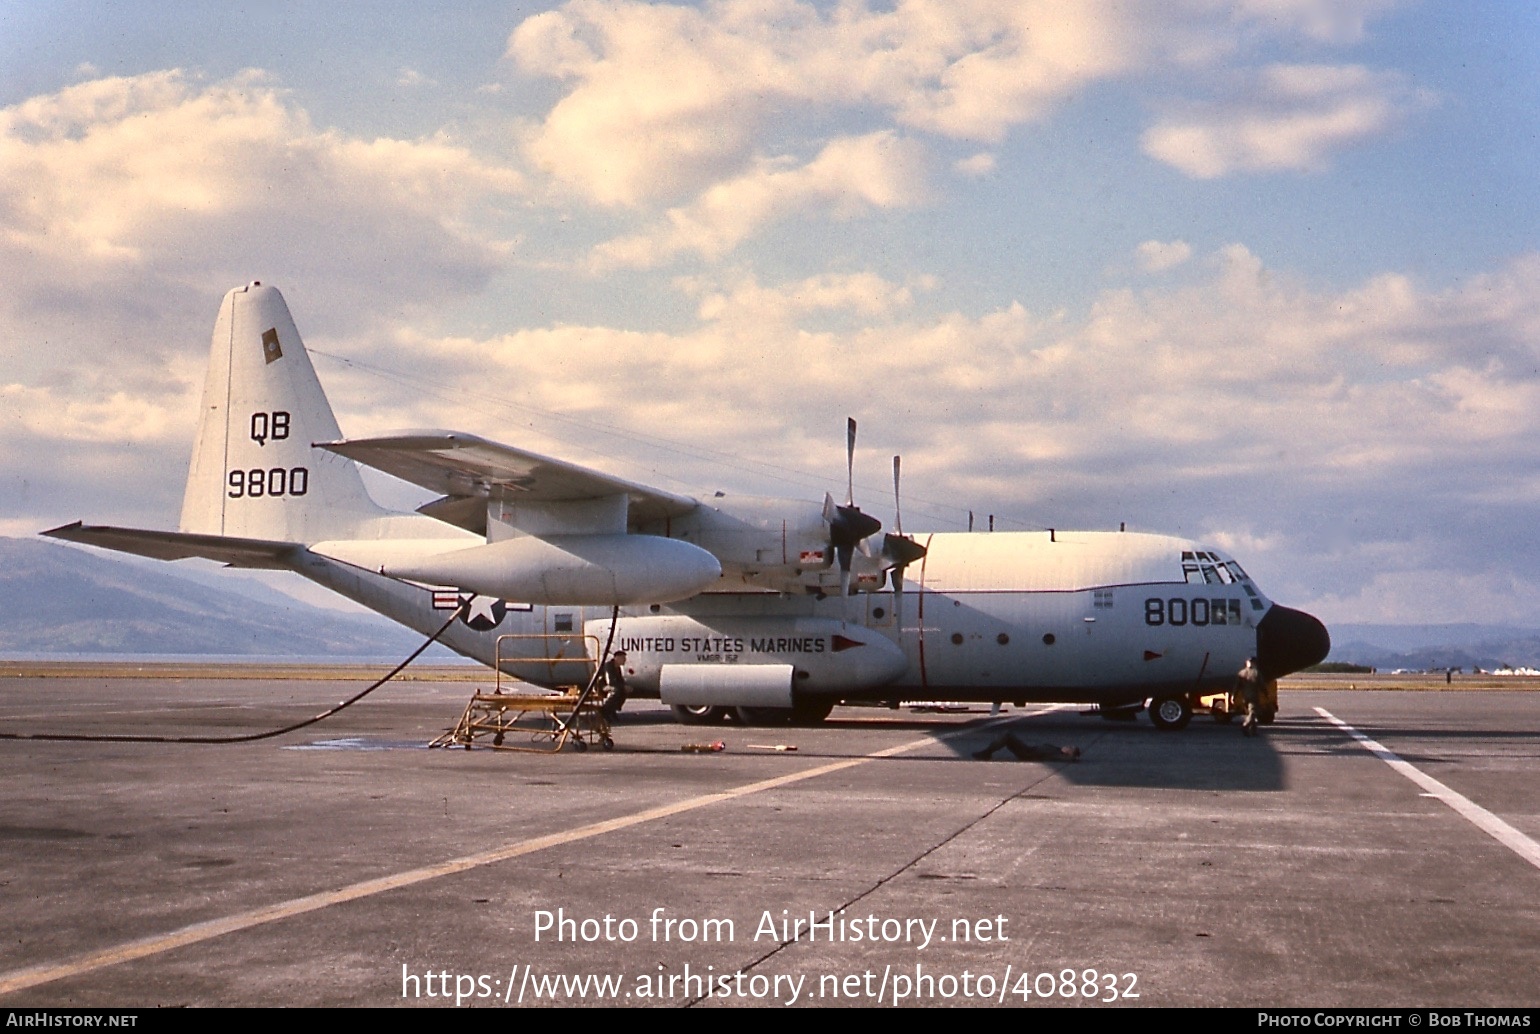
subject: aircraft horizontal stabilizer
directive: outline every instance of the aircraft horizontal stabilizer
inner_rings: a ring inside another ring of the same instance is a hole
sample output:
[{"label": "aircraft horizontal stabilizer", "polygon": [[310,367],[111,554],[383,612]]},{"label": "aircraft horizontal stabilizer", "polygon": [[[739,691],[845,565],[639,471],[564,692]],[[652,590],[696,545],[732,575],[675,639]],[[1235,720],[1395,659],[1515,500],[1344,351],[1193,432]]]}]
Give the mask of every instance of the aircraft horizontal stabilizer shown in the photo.
[{"label": "aircraft horizontal stabilizer", "polygon": [[209,559],[237,568],[268,569],[285,569],[289,567],[288,557],[303,547],[296,543],[209,535],[103,526],[88,526],[77,522],[42,532],[45,536],[161,560],[176,560],[194,557]]},{"label": "aircraft horizontal stabilizer", "polygon": [[489,502],[572,502],[623,495],[628,497],[631,522],[646,522],[681,516],[694,510],[699,504],[692,498],[658,490],[583,467],[463,433],[444,431],[422,431],[365,439],[349,439],[315,444],[325,449],[436,492],[446,497],[422,511],[475,531],[485,526],[485,513],[476,514],[471,507],[458,508],[447,505],[458,499],[477,499]]}]

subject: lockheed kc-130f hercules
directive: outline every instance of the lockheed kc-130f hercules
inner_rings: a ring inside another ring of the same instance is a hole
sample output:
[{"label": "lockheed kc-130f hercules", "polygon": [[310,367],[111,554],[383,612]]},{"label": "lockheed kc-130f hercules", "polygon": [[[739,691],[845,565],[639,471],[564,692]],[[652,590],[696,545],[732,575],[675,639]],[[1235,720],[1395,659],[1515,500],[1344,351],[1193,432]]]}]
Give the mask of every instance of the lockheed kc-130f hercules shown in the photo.
[{"label": "lockheed kc-130f hercules", "polygon": [[[280,291],[255,282],[225,295],[216,326],[178,532],[70,524],[45,535],[166,560],[200,556],[237,567],[291,570],[427,635],[462,611],[441,641],[458,652],[540,686],[580,681],[571,661],[593,665],[607,646],[626,652],[625,677],[632,695],[658,695],[684,721],[709,721],[733,712],[743,721],[822,720],[839,700],[1047,701],[1096,703],[1109,710],[1145,704],[1161,728],[1185,726],[1198,695],[1227,691],[1246,658],[1256,656],[1266,678],[1276,678],[1324,659],[1330,639],[1318,619],[1271,602],[1233,558],[1205,544],[1161,535],[1115,532],[884,533],[878,520],[847,503],[679,495],[460,432],[417,431],[363,439],[344,439]],[[378,469],[438,494],[411,513],[386,511],[368,495],[357,464]]]}]

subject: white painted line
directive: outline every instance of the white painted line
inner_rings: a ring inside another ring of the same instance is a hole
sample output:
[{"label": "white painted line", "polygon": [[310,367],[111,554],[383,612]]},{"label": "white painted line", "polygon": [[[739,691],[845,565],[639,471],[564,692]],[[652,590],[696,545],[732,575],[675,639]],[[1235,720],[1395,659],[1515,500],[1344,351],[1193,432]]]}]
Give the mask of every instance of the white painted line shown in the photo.
[{"label": "white painted line", "polygon": [[719,791],[538,837],[512,842],[486,851],[273,904],[228,916],[193,924],[168,933],[146,937],[56,963],[44,963],[0,974],[0,996],[136,959],[143,958],[265,924],[559,846],[860,766],[876,759],[892,757],[1000,724],[1008,718],[967,725],[949,732],[910,741],[875,752]]},{"label": "white painted line", "polygon": [[1406,778],[1426,791],[1425,795],[1439,800],[1535,867],[1540,870],[1540,844],[1503,820],[1409,763],[1371,738],[1363,734],[1322,708],[1316,707],[1316,712],[1352,737],[1368,750]]}]

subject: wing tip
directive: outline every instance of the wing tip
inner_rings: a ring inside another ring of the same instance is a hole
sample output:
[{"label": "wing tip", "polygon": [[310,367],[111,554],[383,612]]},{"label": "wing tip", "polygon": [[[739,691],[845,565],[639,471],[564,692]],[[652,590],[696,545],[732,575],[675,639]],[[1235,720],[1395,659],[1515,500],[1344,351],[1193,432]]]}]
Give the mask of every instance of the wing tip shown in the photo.
[{"label": "wing tip", "polygon": [[82,521],[77,519],[71,523],[39,532],[41,536],[64,539],[69,539],[70,533],[82,530],[86,527]]}]

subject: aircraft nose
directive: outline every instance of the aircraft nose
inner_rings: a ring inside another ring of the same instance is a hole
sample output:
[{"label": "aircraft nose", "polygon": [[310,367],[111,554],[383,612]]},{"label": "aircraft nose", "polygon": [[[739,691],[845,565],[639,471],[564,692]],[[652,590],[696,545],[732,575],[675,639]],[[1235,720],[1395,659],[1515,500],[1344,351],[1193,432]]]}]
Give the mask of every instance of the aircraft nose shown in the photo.
[{"label": "aircraft nose", "polygon": [[1318,619],[1308,613],[1274,604],[1257,625],[1257,654],[1259,667],[1266,678],[1276,678],[1301,670],[1324,660],[1330,650],[1330,638],[1326,628]]}]

